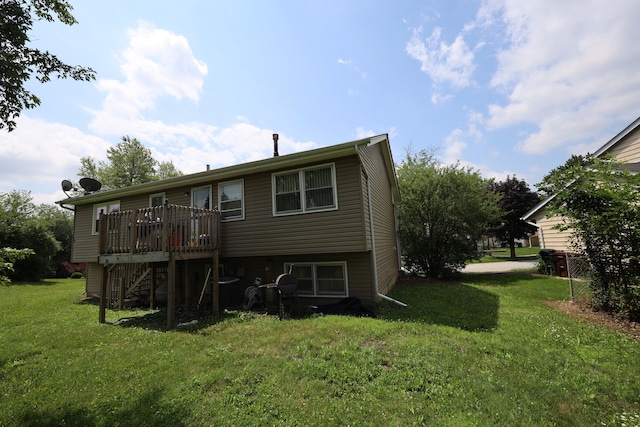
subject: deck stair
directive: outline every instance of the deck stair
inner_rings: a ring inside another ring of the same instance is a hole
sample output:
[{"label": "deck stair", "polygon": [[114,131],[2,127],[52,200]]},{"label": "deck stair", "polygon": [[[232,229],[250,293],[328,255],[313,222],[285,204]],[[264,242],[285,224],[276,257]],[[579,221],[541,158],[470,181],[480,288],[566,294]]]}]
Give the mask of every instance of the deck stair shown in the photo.
[{"label": "deck stair", "polygon": [[[107,271],[109,275],[107,290],[108,307],[112,309],[122,309],[128,305],[134,305],[144,301],[148,301],[150,297],[152,284],[151,276],[152,268],[150,263],[133,263],[129,264],[112,264]],[[161,267],[156,267],[156,289],[166,282],[168,274],[166,266]]]}]

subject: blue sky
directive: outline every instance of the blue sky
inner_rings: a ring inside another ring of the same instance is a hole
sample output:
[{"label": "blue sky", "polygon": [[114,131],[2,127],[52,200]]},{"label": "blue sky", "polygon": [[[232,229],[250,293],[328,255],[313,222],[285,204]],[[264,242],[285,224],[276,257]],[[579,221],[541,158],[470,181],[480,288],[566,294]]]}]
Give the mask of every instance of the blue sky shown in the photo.
[{"label": "blue sky", "polygon": [[280,133],[280,154],[341,143],[376,134],[389,133],[395,162],[402,161],[407,151],[434,150],[444,163],[461,162],[499,180],[515,174],[533,186],[550,170],[572,155],[596,150],[640,115],[640,54],[636,46],[640,36],[640,3],[632,0],[541,0],[526,2],[515,0],[336,1],[332,0],[235,0],[231,1],[71,0],[78,25],[38,22],[31,36],[33,46],[50,50],[66,63],[90,66],[98,72],[95,83],[55,80],[46,84],[30,81],[27,87],[42,99],[40,108],[24,111],[14,132],[0,132],[0,192],[29,189],[36,203],[47,203],[66,198],[60,189],[61,179],[76,179],[82,156],[105,160],[107,149],[127,134],[143,142],[158,160],[171,161],[186,174],[272,156],[272,133]]}]

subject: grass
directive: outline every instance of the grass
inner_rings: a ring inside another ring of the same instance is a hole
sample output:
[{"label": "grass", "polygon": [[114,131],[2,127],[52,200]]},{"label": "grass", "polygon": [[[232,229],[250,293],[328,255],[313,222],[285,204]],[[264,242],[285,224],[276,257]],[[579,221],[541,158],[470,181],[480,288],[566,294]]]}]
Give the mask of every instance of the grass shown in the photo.
[{"label": "grass", "polygon": [[140,316],[160,313],[146,311],[108,312],[108,324],[97,324],[98,307],[80,302],[84,281],[64,280],[0,287],[0,426],[94,425],[98,426],[195,425],[235,426],[242,425],[328,426],[491,425],[527,426],[582,425],[627,426],[640,424],[640,342],[615,331],[578,321],[541,303],[547,299],[568,299],[566,280],[516,273],[496,275],[465,275],[461,282],[398,285],[391,296],[410,304],[406,309],[385,301],[377,319],[331,316],[279,321],[276,317],[235,313],[216,318],[210,316],[171,332],[161,332],[154,321]]},{"label": "grass", "polygon": [[[472,263],[485,262],[502,262],[511,259],[510,254],[510,248],[499,248],[492,251],[490,255],[486,255],[477,260],[472,261]],[[517,259],[529,259],[534,260],[536,259],[541,248],[537,247],[523,248],[515,247]]]}]

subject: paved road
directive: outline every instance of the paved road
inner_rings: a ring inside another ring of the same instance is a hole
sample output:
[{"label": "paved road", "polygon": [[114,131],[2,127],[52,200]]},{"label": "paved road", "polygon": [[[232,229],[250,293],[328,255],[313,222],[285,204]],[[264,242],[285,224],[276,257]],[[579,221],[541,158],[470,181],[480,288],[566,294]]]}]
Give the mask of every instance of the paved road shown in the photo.
[{"label": "paved road", "polygon": [[537,261],[527,260],[525,261],[512,261],[496,262],[476,263],[467,265],[462,271],[469,273],[495,273],[512,271],[517,270],[535,270],[537,266]]}]

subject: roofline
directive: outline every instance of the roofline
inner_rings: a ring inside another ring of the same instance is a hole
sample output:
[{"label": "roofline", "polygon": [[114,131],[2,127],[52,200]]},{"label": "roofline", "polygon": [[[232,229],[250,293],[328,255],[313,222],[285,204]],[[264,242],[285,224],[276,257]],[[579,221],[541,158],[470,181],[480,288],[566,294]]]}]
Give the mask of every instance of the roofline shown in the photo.
[{"label": "roofline", "polygon": [[519,218],[524,221],[528,221],[531,217],[545,206],[558,195],[556,194],[553,195],[543,200],[522,216]]},{"label": "roofline", "polygon": [[146,193],[150,193],[184,186],[200,184],[204,181],[221,181],[239,176],[293,167],[308,163],[344,157],[355,154],[354,149],[361,145],[379,143],[385,143],[387,150],[383,150],[387,171],[391,171],[396,192],[399,192],[387,133],[375,136],[330,146],[239,164],[151,182],[64,199],[54,202],[60,205],[82,205]]},{"label": "roofline", "polygon": [[[597,150],[593,154],[594,157],[600,157],[606,153],[609,149],[637,128],[640,124],[640,116],[627,126],[620,132],[612,138]],[[554,194],[539,203],[529,211],[520,218],[521,219],[526,221],[550,202],[558,194]]]},{"label": "roofline", "polygon": [[618,142],[634,130],[640,125],[640,117],[635,120],[615,136],[610,140],[606,143],[593,154],[595,157],[599,157],[605,153],[609,149]]}]

